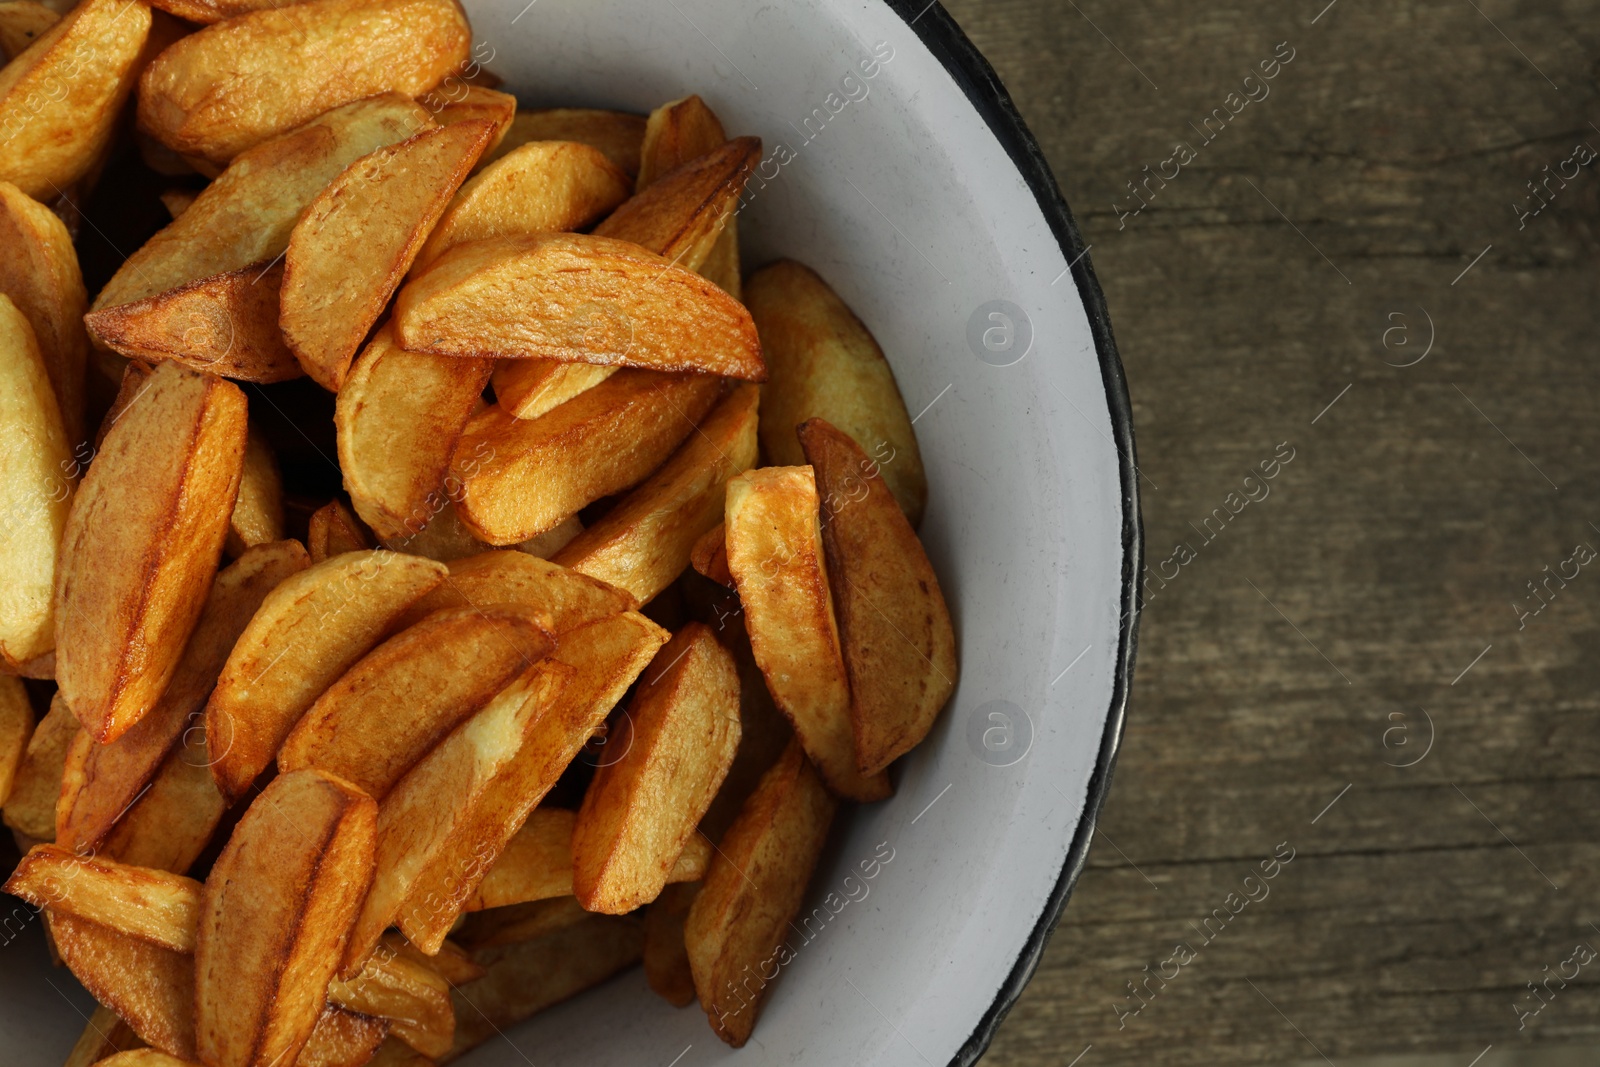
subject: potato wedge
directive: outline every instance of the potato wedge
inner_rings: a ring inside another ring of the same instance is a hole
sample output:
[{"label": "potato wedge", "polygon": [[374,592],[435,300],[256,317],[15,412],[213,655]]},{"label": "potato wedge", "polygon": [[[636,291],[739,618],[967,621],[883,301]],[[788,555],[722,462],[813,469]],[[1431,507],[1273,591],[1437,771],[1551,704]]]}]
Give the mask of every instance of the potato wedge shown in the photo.
[{"label": "potato wedge", "polygon": [[99,1001],[121,1017],[141,1040],[156,1049],[189,1062],[195,1061],[194,993],[195,970],[192,955],[171,950],[94,922],[46,909],[48,928],[62,959],[77,980]]},{"label": "potato wedge", "polygon": [[450,248],[468,241],[503,235],[585,230],[628,198],[631,183],[626,174],[596,148],[572,141],[537,141],[511,150],[487,165],[462,186],[416,258],[413,270],[420,270]]},{"label": "potato wedge", "polygon": [[313,563],[347,552],[369,550],[375,546],[369,530],[341,500],[332,500],[312,514],[308,523],[307,546]]},{"label": "potato wedge", "polygon": [[85,0],[49,28],[0,72],[0,142],[6,146],[0,157],[0,180],[11,182],[28,195],[44,201],[89,175],[99,164],[110,143],[121,108],[135,84],[139,61],[152,25],[150,8],[137,0]]},{"label": "potato wedge", "polygon": [[645,126],[638,170],[637,189],[643,190],[668,173],[715,150],[727,141],[726,133],[719,119],[697,94],[663,104],[652,111]]},{"label": "potato wedge", "polygon": [[[185,732],[205,724],[200,715],[233,646],[267,596],[283,581],[307,568],[308,556],[296,541],[282,541],[250,548],[234,563],[217,574],[194,631],[164,693],[150,712],[113,743],[98,745],[89,738],[86,760],[79,776],[64,783],[58,805],[57,842],[71,851],[89,851],[99,847],[117,822],[183,742]],[[195,729],[197,742],[204,743],[203,729]]]},{"label": "potato wedge", "polygon": [[240,487],[231,516],[225,549],[230,556],[237,558],[250,547],[281,541],[283,537],[283,507],[281,478],[273,449],[262,434],[251,432],[248,436]]},{"label": "potato wedge", "polygon": [[305,373],[285,342],[278,324],[284,265],[276,262],[255,264],[189,281],[157,294],[90,312],[83,320],[98,345],[129,357],[155,362],[173,360],[196,370],[244,381],[268,383],[298,378]]},{"label": "potato wedge", "polygon": [[[573,895],[573,825],[577,815],[573,811],[540,807],[531,812],[464,907],[469,912],[505,908],[519,904]],[[667,875],[667,883],[696,881],[704,875],[711,853],[710,841],[697,836],[690,838]]]},{"label": "potato wedge", "polygon": [[0,292],[8,296],[30,323],[41,352],[69,446],[75,449],[85,439],[84,382],[88,345],[83,323],[87,297],[72,239],[65,225],[54,213],[8,182],[0,182]]},{"label": "potato wedge", "polygon": [[695,543],[691,550],[690,562],[697,573],[725,587],[732,587],[734,581],[728,568],[726,545],[726,525],[720,520],[716,526],[706,531]]},{"label": "potato wedge", "polygon": [[121,366],[117,380],[117,391],[96,432],[93,452],[98,453],[104,444],[105,437],[120,419],[123,413],[148,390],[150,376],[154,368],[150,364],[97,350],[95,354],[98,359],[117,361]]},{"label": "potato wedge", "polygon": [[[434,500],[431,506],[433,510],[425,525],[416,533],[385,540],[384,545],[392,550],[420,556],[444,563],[480,554],[488,550],[491,546],[475,537],[472,530],[463,523],[456,507],[448,498]],[[447,486],[459,484],[459,475],[447,475]]]},{"label": "potato wedge", "polygon": [[197,280],[275,260],[286,251],[293,228],[314,198],[352,162],[383,146],[402,141],[432,124],[425,110],[407,95],[388,93],[340,106],[239,156],[201,192],[191,207],[132,254],[97,296],[92,307],[97,310],[141,300]]},{"label": "potato wedge", "polygon": [[[734,1048],[742,1047],[749,1037],[769,987],[765,969],[781,967],[794,956],[786,938],[798,913],[837,807],[797,740],[762,780],[725,836],[685,922],[685,943],[698,997],[717,1035]],[[759,975],[757,988],[749,989],[748,976]]]},{"label": "potato wedge", "polygon": [[546,531],[594,500],[637,484],[666,459],[716,401],[722,384],[709,375],[670,375],[630,369],[617,374],[536,420],[520,420],[493,406],[471,419],[458,445],[455,465],[465,481],[458,503],[462,521],[486,542],[502,545],[518,543]]},{"label": "potato wedge", "polygon": [[460,988],[455,995],[458,1023],[452,1058],[499,1033],[502,1029],[605,981],[640,960],[643,940],[642,924],[634,919],[592,915],[582,921],[557,930],[541,938],[485,949],[475,955],[489,970],[485,976]]},{"label": "potato wedge", "polygon": [[494,132],[484,154],[493,151],[501,142],[509,131],[516,112],[517,104],[514,95],[500,92],[491,86],[471,83],[452,74],[430,91],[417,98],[440,125],[477,120],[489,121],[494,127]]},{"label": "potato wedge", "polygon": [[53,914],[75,916],[180,953],[193,952],[201,884],[179,875],[78,855],[55,844],[41,844],[27,854],[5,884],[5,891],[41,908],[49,907]]},{"label": "potato wedge", "polygon": [[6,295],[0,292],[0,464],[6,475],[0,481],[0,509],[7,519],[0,531],[0,567],[7,577],[0,598],[0,662],[15,672],[25,663],[51,651],[55,644],[54,587],[58,574],[57,548],[67,527],[77,466],[71,453],[45,360],[26,316]]},{"label": "potato wedge", "polygon": [[[120,1052],[130,1052],[144,1047],[144,1042],[137,1037],[124,1021],[104,1005],[98,1005],[90,1017],[82,1034],[70,1053],[64,1067],[91,1067],[104,1061],[118,1062],[110,1059]],[[124,1059],[125,1067],[135,1067]]]},{"label": "potato wedge", "polygon": [[608,617],[569,632],[551,662],[564,664],[577,672],[555,703],[540,716],[533,737],[525,743],[518,756],[481,793],[469,818],[455,832],[410,889],[399,927],[424,952],[439,942],[517,830],[669,636],[645,617],[631,612]]},{"label": "potato wedge", "polygon": [[348,1011],[390,1020],[394,1034],[424,1054],[438,1056],[449,1052],[456,1024],[450,994],[450,983],[429,966],[388,949],[386,944],[381,944],[366,960],[358,974],[348,980],[336,978],[328,985],[329,1001]]},{"label": "potato wedge", "polygon": [[743,609],[752,650],[776,704],[784,713],[829,788],[842,797],[865,802],[883,799],[892,792],[886,775],[864,775],[858,770],[850,711],[848,678],[841,650],[818,521],[818,495],[811,467],[770,467],[744,473],[728,482],[726,505],[727,557]]},{"label": "potato wedge", "polygon": [[293,1062],[295,1067],[362,1067],[371,1062],[390,1030],[390,1021],[334,1007],[323,1008],[308,1039]]},{"label": "potato wedge", "polygon": [[555,644],[538,616],[522,608],[504,605],[441,610],[389,639],[358,661],[313,704],[283,743],[276,762],[282,773],[312,766],[350,782],[379,800],[445,736],[488,704],[495,696],[547,656]]},{"label": "potato wedge", "polygon": [[689,270],[699,270],[737,208],[747,178],[761,159],[761,139],[743,136],[713,149],[654,179],[595,228],[595,235],[632,241]]},{"label": "potato wedge", "polygon": [[545,359],[499,360],[492,377],[497,405],[519,419],[535,419],[603,381],[622,368],[582,363],[566,363]]},{"label": "potato wedge", "polygon": [[325,1003],[328,985],[344,952],[352,924],[372,879],[377,804],[351,785],[311,769],[283,773],[261,792],[239,823],[204,884],[194,960],[196,1042],[200,1058],[211,1067],[243,1067],[292,1060],[310,1036]]},{"label": "potato wedge", "polygon": [[431,561],[381,550],[336,555],[281,583],[262,604],[233,647],[206,708],[206,736],[212,749],[213,771],[223,795],[236,800],[273,761],[284,739],[317,698],[355,662],[376,646],[396,617],[445,578],[446,567]]},{"label": "potato wedge", "polygon": [[468,59],[471,29],[455,0],[310,0],[304,3],[248,13],[196,32],[171,46],[147,67],[139,80],[138,125],[181,153],[221,165],[254,146],[343,104],[388,91],[419,95]]},{"label": "potato wedge", "polygon": [[397,932],[391,932],[384,935],[381,943],[395,953],[430,968],[452,985],[457,985],[482,976],[484,969],[472,960],[465,950],[456,942],[448,940],[441,943],[439,952],[428,956]]},{"label": "potato wedge", "polygon": [[486,157],[487,164],[530,142],[545,141],[566,141],[582,143],[598,149],[632,181],[639,171],[646,120],[643,116],[606,110],[560,108],[517,112],[511,127],[498,149]]},{"label": "potato wedge", "polygon": [[60,19],[60,14],[36,0],[5,0],[0,6],[0,61],[8,62],[17,56]]},{"label": "potato wedge", "polygon": [[196,190],[174,188],[162,192],[159,197],[163,205],[167,210],[170,218],[175,219],[184,213],[195,201],[199,194]]},{"label": "potato wedge", "polygon": [[703,278],[627,241],[577,234],[547,233],[492,238],[457,246],[436,259],[401,291],[395,310],[396,338],[405,349],[446,355],[535,358],[670,371],[693,371],[759,381],[767,378],[759,343],[747,310],[732,297]]},{"label": "potato wedge", "polygon": [[579,626],[638,607],[629,595],[605,583],[522,552],[495,550],[450,562],[447,579],[410,607],[398,625],[410,625],[435,611],[484,604],[516,604],[548,620],[551,632],[558,637]]},{"label": "potato wedge", "polygon": [[81,729],[77,719],[58,692],[52,700],[49,710],[34,729],[28,740],[23,758],[15,773],[3,811],[3,820],[8,827],[38,841],[53,841],[56,821],[56,804],[69,751]]},{"label": "potato wedge", "polygon": [[744,297],[758,328],[771,379],[763,394],[762,443],[771,464],[796,466],[804,460],[793,429],[807,418],[822,417],[859,442],[880,465],[882,476],[915,528],[920,522],[927,495],[926,479],[914,431],[890,366],[868,329],[821,278],[804,265],[783,260],[754,273],[745,287]]},{"label": "potato wedge", "polygon": [[154,370],[140,399],[121,414],[80,486],[63,534],[55,593],[57,676],[64,698],[99,743],[114,741],[157,703],[178,664],[216,570],[241,479],[246,443],[246,399],[236,385],[166,362]]},{"label": "potato wedge", "polygon": [[853,439],[819,417],[800,424],[797,434],[822,496],[822,532],[828,572],[850,686],[851,713],[858,767],[862,774],[875,774],[925,738],[954,688],[958,672],[954,631],[937,577],[916,534],[880,475],[878,466]]},{"label": "potato wedge", "polygon": [[381,539],[416,536],[437,513],[453,451],[488,382],[493,365],[490,360],[458,359],[407,352],[395,345],[391,325],[385,324],[353,365],[338,393],[335,415],[339,464],[355,509]]},{"label": "potato wedge", "polygon": [[627,591],[640,603],[648,603],[683,572],[700,537],[723,519],[727,480],[753,467],[757,459],[757,408],[761,391],[747,382],[728,394],[660,469],[553,557],[553,561]]},{"label": "potato wedge", "polygon": [[700,887],[694,884],[668,885],[659,897],[648,906],[642,961],[647,982],[652,990],[677,1007],[686,1007],[696,999],[692,972],[689,964],[684,934],[684,928],[690,906]]},{"label": "potato wedge", "polygon": [[397,924],[410,942],[426,952],[440,944],[456,915],[412,898],[415,885],[449,848],[453,837],[472,823],[474,812],[493,783],[538,736],[541,719],[557,707],[560,695],[576,673],[572,668],[551,662],[535,666],[514,679],[414,765],[386,799],[379,812],[375,880],[359,916],[344,961],[344,974],[361,965],[388,926]]},{"label": "potato wedge", "polygon": [[[402,142],[381,148],[351,164],[313,201],[295,227],[286,252],[280,318],[284,338],[307,374],[330,391],[340,390],[352,360],[434,226],[494,133],[491,123],[475,120],[427,129]],[[327,1],[311,0],[301,8]]]},{"label": "potato wedge", "polygon": [[17,775],[23,763],[34,726],[33,712],[25,687],[19,678],[0,675],[0,808],[8,802]]},{"label": "potato wedge", "polygon": [[176,873],[188,873],[210,844],[229,807],[212,774],[203,729],[188,729],[131,808],[117,821],[101,846],[101,854],[124,863]]},{"label": "potato wedge", "polygon": [[123,1052],[118,1052],[99,1062],[106,1067],[194,1067],[190,1063],[154,1049],[142,1048]]},{"label": "potato wedge", "polygon": [[626,711],[617,744],[622,756],[599,767],[586,794],[572,834],[573,891],[585,910],[623,915],[656,899],[718,790],[734,758],[740,738],[739,677],[732,656],[703,624],[689,623],[658,653]]}]

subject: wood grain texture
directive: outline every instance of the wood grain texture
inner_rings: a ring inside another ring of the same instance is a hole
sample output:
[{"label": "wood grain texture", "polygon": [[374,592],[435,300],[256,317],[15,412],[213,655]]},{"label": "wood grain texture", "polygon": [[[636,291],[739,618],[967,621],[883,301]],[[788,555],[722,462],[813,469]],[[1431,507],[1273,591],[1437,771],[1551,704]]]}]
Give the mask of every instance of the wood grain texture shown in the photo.
[{"label": "wood grain texture", "polygon": [[[1600,375],[1593,365],[1600,177],[1586,164],[1526,223],[1530,180],[1544,180],[1583,143],[1600,150],[1594,6],[1582,2],[1242,0],[1219,6],[1172,0],[951,0],[946,6],[998,70],[1047,154],[1091,246],[1131,384],[1151,566],[1186,541],[1196,556],[1167,584],[1151,582],[1125,744],[1087,870],[1032,982],[983,1062],[994,1067],[1064,1067],[1091,1044],[1079,1067],[1294,1063],[1389,1052],[1459,1052],[1462,1067],[1482,1050],[1600,1042],[1600,966],[1588,965],[1533,1016],[1530,990],[1583,943],[1600,950],[1600,737],[1600,568],[1585,566],[1534,616],[1531,589],[1584,544],[1600,548]],[[1283,42],[1295,58],[1207,144],[1192,129]],[[1296,857],[1207,944],[1194,930],[1283,841]],[[1282,441],[1295,450],[1266,497],[1204,530],[1203,522]],[[1117,1006],[1140,1007],[1126,987],[1169,958],[1183,941],[1196,956],[1119,1027]],[[1152,181],[1143,211],[1126,184],[1170,157],[1180,139],[1196,154],[1165,186]]]}]

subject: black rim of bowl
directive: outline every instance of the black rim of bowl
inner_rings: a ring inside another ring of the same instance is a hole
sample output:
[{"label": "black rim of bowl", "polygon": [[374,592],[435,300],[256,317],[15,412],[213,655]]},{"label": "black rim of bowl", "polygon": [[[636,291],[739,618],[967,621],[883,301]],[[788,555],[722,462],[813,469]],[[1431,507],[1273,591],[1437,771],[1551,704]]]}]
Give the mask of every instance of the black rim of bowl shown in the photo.
[{"label": "black rim of bowl", "polygon": [[984,1015],[950,1063],[971,1067],[990,1045],[1001,1023],[1036,970],[1049,936],[1060,918],[1086,860],[1097,819],[1107,793],[1124,726],[1136,650],[1138,619],[1143,599],[1138,578],[1142,571],[1143,542],[1130,402],[1103,295],[1077,225],[1040,148],[990,65],[938,2],[926,0],[884,0],[907,23],[955,81],[989,127],[1028,185],[1068,262],[1089,323],[1101,369],[1119,463],[1120,489],[1123,508],[1121,616],[1113,691],[1093,773],[1088,784],[1085,808],[1059,875],[1037,923]]}]

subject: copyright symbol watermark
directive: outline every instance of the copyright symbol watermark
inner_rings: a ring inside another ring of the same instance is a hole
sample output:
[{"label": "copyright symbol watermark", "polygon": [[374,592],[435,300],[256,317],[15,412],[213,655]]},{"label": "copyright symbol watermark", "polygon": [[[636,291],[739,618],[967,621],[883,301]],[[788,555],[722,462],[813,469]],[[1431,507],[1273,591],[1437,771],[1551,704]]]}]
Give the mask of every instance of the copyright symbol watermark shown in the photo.
[{"label": "copyright symbol watermark", "polygon": [[994,700],[979,706],[968,714],[965,733],[969,747],[984,763],[997,767],[1009,767],[1021,761],[1031,748],[1034,732],[1031,718],[1019,705],[1005,700]]},{"label": "copyright symbol watermark", "polygon": [[1033,343],[1033,327],[1027,313],[1016,304],[1003,300],[991,300],[977,307],[969,317],[966,328],[966,337],[970,350],[987,365],[1001,367],[1013,365],[1027,356]]}]

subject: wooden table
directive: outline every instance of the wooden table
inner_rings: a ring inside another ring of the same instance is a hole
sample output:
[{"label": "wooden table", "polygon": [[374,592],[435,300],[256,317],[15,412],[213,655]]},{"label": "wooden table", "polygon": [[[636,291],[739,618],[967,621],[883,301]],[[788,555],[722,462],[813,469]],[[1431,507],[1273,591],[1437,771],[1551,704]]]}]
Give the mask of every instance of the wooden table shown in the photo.
[{"label": "wooden table", "polygon": [[[1037,974],[984,1062],[998,1067],[1297,1063],[1379,1052],[1456,1051],[1462,1067],[1487,1046],[1600,1044],[1600,958],[1578,967],[1575,946],[1600,950],[1600,732],[1600,557],[1600,442],[1596,264],[1600,201],[1596,5],[1575,0],[1272,0],[1203,4],[1188,0],[949,0],[947,6],[997,68],[1044,148],[1093,250],[1132,389],[1152,569],[1186,542],[1193,558],[1151,582],[1126,739],[1089,865]],[[1250,466],[1293,450],[1264,496]],[[1295,858],[1260,881],[1275,848]]]}]

